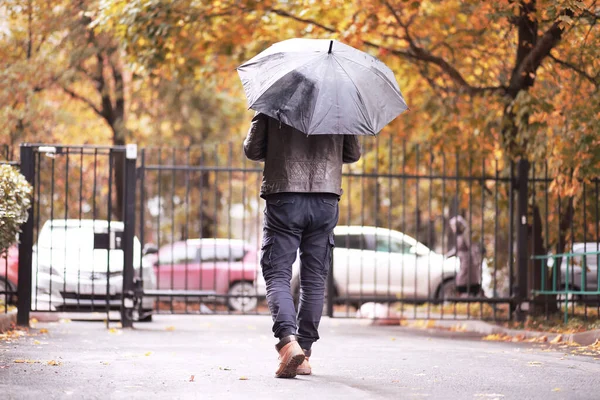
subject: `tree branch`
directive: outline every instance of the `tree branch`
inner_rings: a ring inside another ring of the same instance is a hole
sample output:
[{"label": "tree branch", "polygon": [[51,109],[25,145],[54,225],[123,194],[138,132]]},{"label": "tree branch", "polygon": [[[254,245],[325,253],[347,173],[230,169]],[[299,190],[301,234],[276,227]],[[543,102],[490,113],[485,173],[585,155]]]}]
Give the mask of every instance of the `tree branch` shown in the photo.
[{"label": "tree branch", "polygon": [[333,33],[337,33],[337,29],[329,27],[323,24],[317,22],[311,19],[307,19],[296,16],[286,11],[279,9],[272,8],[268,10],[280,16],[281,16],[295,20],[295,21],[314,25],[328,32]]},{"label": "tree branch", "polygon": [[[536,71],[541,64],[544,58],[548,56],[553,48],[560,42],[564,28],[561,27],[561,23],[558,19],[541,37],[537,39],[535,45],[526,54],[522,56],[521,61],[517,63],[511,78],[508,92],[514,99],[520,90],[530,87],[533,83]],[[564,15],[573,16],[572,10],[565,10]]]},{"label": "tree branch", "polygon": [[598,88],[599,84],[600,84],[600,80],[598,76],[592,76],[587,73],[575,65],[566,61],[561,60],[557,58],[550,53],[548,57],[560,65],[572,70],[580,75],[589,81],[593,84]]},{"label": "tree branch", "polygon": [[[409,34],[408,27],[410,23],[406,24],[402,22],[400,18],[387,1],[383,1],[393,14],[397,22],[405,31],[406,37],[401,39],[407,41],[409,45],[409,50],[403,50],[390,48],[367,40],[363,40],[364,45],[377,49],[381,49],[397,56],[405,58],[414,62],[421,61],[437,65],[447,75],[464,91],[472,95],[481,94],[485,92],[503,92],[507,89],[503,86],[497,86],[481,87],[471,86],[455,68],[442,58],[434,55],[421,47],[419,47]],[[280,16],[307,24],[312,24],[330,33],[337,33],[337,29],[325,25],[310,19],[302,18],[280,9],[273,9],[269,10]]]},{"label": "tree branch", "polygon": [[105,118],[101,110],[88,99],[80,95],[66,87],[62,86],[61,85],[62,90],[73,98],[77,100],[79,100],[83,102],[87,105],[98,115],[103,118]]}]

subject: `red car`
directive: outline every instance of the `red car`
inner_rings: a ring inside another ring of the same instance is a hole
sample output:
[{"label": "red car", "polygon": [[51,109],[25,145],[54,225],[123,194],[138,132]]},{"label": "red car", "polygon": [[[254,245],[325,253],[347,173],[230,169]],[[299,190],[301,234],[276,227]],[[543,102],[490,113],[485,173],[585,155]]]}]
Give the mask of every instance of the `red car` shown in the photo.
[{"label": "red car", "polygon": [[18,247],[15,245],[8,249],[7,257],[0,257],[0,300],[8,299],[8,303],[12,303],[15,298],[11,293],[16,294],[18,278]]},{"label": "red car", "polygon": [[153,264],[156,277],[156,286],[158,290],[194,290],[213,291],[217,295],[229,295],[226,302],[230,309],[237,311],[248,311],[256,308],[258,302],[256,286],[256,279],[258,275],[258,259],[256,249],[241,240],[233,239],[190,239],[162,246],[154,256]]}]

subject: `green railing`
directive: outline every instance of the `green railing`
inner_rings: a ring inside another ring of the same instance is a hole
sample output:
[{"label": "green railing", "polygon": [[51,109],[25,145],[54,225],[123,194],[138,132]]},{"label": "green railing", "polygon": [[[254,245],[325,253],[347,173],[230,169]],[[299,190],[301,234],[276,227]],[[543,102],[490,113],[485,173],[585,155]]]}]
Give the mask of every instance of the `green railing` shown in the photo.
[{"label": "green railing", "polygon": [[[568,321],[568,312],[569,296],[582,296],[591,295],[600,296],[600,274],[597,273],[596,286],[596,290],[587,291],[587,275],[588,269],[587,256],[600,256],[600,251],[591,252],[590,250],[586,252],[568,253],[549,255],[537,255],[532,257],[533,260],[543,260],[554,259],[552,271],[552,288],[546,288],[548,263],[542,264],[542,275],[541,290],[534,290],[533,295],[564,295],[564,319],[565,325]],[[562,262],[560,272],[554,266],[560,257],[565,263],[564,282],[561,282],[562,270]],[[579,282],[570,281],[571,275],[575,275],[575,268],[581,268],[581,278]],[[572,259],[576,257],[581,257],[583,263],[573,265]],[[580,288],[575,289],[577,282]],[[599,268],[596,264],[595,269]]]}]

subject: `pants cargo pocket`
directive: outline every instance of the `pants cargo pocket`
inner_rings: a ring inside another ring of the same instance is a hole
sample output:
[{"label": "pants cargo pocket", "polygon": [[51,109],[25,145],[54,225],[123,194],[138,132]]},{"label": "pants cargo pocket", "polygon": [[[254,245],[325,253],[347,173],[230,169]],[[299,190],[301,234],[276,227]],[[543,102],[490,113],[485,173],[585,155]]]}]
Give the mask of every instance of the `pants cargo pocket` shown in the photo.
[{"label": "pants cargo pocket", "polygon": [[261,256],[260,263],[263,270],[267,268],[271,268],[272,264],[271,259],[273,245],[275,241],[275,237],[270,233],[265,232],[262,242],[261,247]]},{"label": "pants cargo pocket", "polygon": [[331,267],[332,260],[333,254],[333,250],[335,247],[334,235],[333,232],[329,234],[328,239],[328,243],[327,262],[326,267],[328,271]]}]

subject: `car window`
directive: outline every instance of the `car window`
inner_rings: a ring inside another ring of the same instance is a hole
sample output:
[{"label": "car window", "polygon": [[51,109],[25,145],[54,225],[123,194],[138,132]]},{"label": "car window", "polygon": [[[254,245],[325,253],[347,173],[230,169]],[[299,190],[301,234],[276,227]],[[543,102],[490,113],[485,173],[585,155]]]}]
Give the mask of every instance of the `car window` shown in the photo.
[{"label": "car window", "polygon": [[167,245],[160,249],[158,258],[161,265],[170,264],[179,264],[189,262],[193,262],[196,255],[195,249],[188,247],[186,250],[186,246],[181,244],[175,244],[173,245]]},{"label": "car window", "polygon": [[55,227],[53,228],[45,228],[44,234],[40,235],[39,246],[43,248],[64,249],[92,249],[94,241],[92,228],[82,227]]},{"label": "car window", "polygon": [[[595,252],[600,250],[600,246],[593,243],[589,243],[585,245],[577,245],[573,247],[573,252],[576,253],[591,252]],[[586,255],[586,262],[588,266],[598,266],[598,255]],[[583,265],[583,256],[574,256],[573,261],[578,265]]]},{"label": "car window", "polygon": [[381,252],[389,252],[394,253],[409,254],[412,246],[406,243],[399,239],[388,236],[377,236],[376,241],[376,251]]},{"label": "car window", "polygon": [[345,235],[335,235],[334,240],[335,246],[339,248],[343,248],[363,250],[374,250],[374,246],[368,241],[366,236],[361,234],[349,234]]},{"label": "car window", "polygon": [[243,246],[231,245],[232,246],[222,245],[212,245],[208,244],[197,248],[196,259],[203,262],[218,261],[233,261],[231,262],[241,261],[244,257],[246,252]]}]

